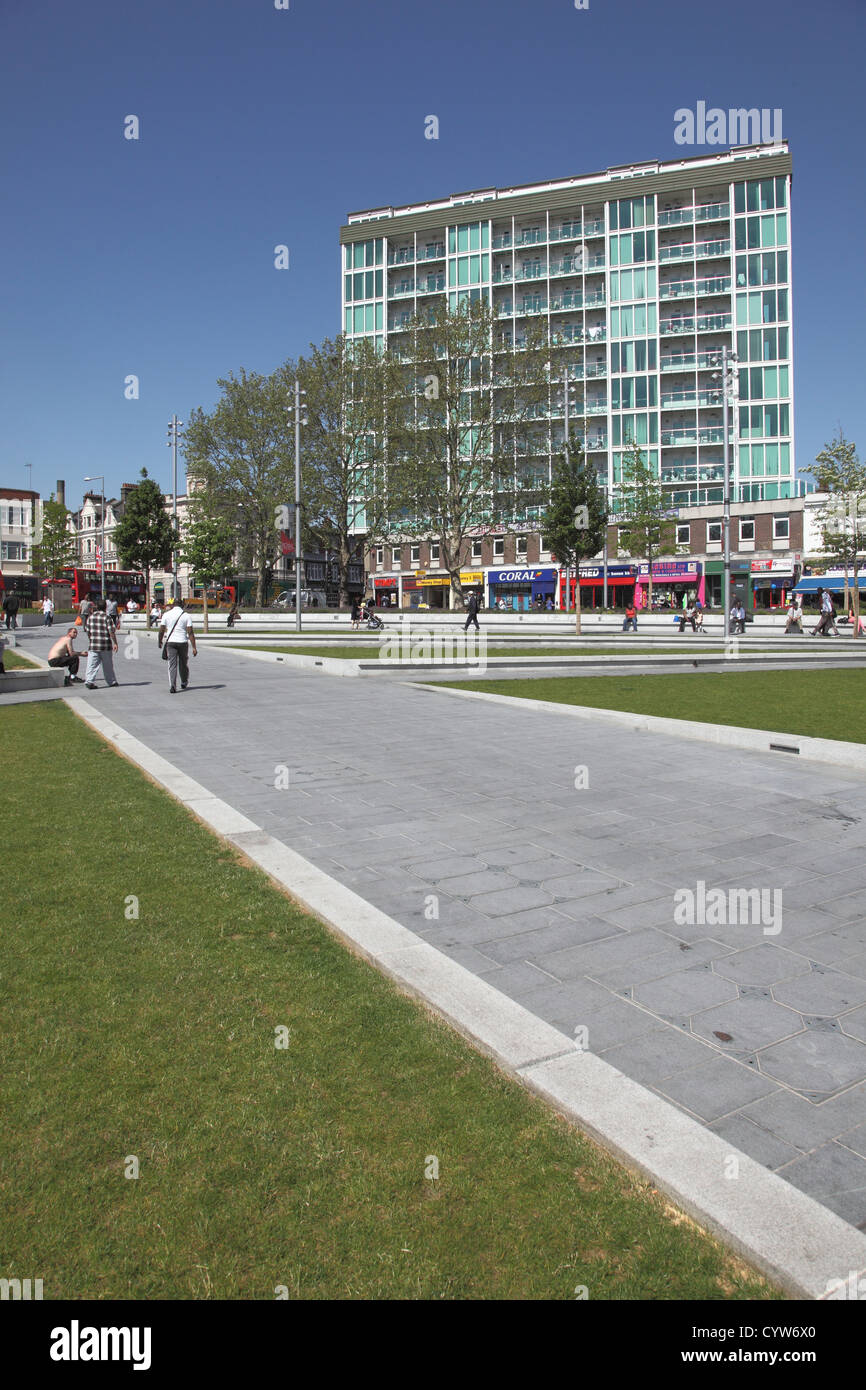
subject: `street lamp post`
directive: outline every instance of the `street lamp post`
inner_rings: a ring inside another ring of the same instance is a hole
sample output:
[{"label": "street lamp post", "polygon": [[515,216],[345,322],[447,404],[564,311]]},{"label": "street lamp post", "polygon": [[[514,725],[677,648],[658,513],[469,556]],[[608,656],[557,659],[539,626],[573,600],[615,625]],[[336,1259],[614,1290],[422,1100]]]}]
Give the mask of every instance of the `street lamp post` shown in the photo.
[{"label": "street lamp post", "polygon": [[173,598],[179,597],[178,580],[178,554],[176,546],[177,536],[177,459],[178,439],[184,423],[174,414],[169,424],[167,446],[172,448],[173,480],[173,527],[174,537],[172,555]]},{"label": "street lamp post", "polygon": [[101,485],[101,547],[100,566],[101,598],[105,600],[105,480],[104,475],[85,476],[84,481],[100,481]]},{"label": "street lamp post", "polygon": [[301,633],[302,627],[301,604],[301,571],[302,553],[301,530],[301,490],[300,467],[300,425],[309,423],[306,412],[305,390],[300,387],[299,379],[295,378],[293,396],[288,408],[290,419],[294,416],[295,480],[295,585],[296,631]]},{"label": "street lamp post", "polygon": [[[576,384],[570,381],[569,369],[565,365],[563,373],[564,419],[566,456],[568,457],[570,437],[570,419],[571,393]],[[566,600],[565,611],[570,612],[570,566],[566,566]],[[575,611],[579,602],[579,565],[576,560],[575,569]]]}]

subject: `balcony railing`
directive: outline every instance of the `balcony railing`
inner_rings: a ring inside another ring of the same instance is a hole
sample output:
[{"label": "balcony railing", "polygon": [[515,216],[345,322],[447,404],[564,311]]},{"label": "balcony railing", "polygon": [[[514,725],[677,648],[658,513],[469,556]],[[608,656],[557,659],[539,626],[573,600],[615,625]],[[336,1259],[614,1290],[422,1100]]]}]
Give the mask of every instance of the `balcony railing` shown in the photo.
[{"label": "balcony railing", "polygon": [[666,262],[687,259],[691,259],[694,255],[694,244],[690,242],[688,243],[679,243],[674,245],[661,247],[659,249],[658,257],[660,262]]},{"label": "balcony railing", "polygon": [[695,281],[677,281],[673,282],[664,283],[659,286],[659,299],[671,299],[689,297],[694,297],[695,291]]},{"label": "balcony railing", "polygon": [[388,253],[388,266],[404,264],[409,264],[414,262],[414,253],[412,248],[399,248]]},{"label": "balcony railing", "polygon": [[680,318],[666,321],[660,321],[659,329],[661,335],[672,335],[690,333],[694,332],[695,326],[695,318]]},{"label": "balcony railing", "polygon": [[524,228],[515,239],[515,246],[530,245],[538,244],[547,240],[541,228]]},{"label": "balcony railing", "polygon": [[601,252],[586,256],[585,261],[587,270],[602,268],[605,266],[605,253]]},{"label": "balcony railing", "polygon": [[566,257],[560,261],[551,261],[550,266],[550,273],[551,277],[571,274],[580,274],[583,268],[583,256]]},{"label": "balcony railing", "polygon": [[708,241],[700,243],[696,243],[695,252],[696,258],[712,258],[730,254],[730,239]]},{"label": "balcony railing", "polygon": [[438,243],[430,244],[425,246],[423,253],[418,249],[418,260],[444,259],[445,255],[445,246],[443,241]]},{"label": "balcony railing", "polygon": [[551,226],[550,231],[550,241],[555,241],[571,239],[580,239],[583,234],[583,228],[582,224],[579,220],[578,222],[566,222],[557,226]]},{"label": "balcony railing", "polygon": [[510,269],[507,271],[497,270],[493,272],[492,279],[492,284],[499,284],[512,283],[514,278],[513,273]]},{"label": "balcony railing", "polygon": [[693,209],[689,208],[684,208],[680,209],[670,209],[659,212],[657,221],[660,228],[666,226],[688,224],[693,221]]},{"label": "balcony railing", "polygon": [[730,276],[716,276],[714,277],[707,277],[697,280],[696,285],[697,293],[699,296],[725,293],[729,291],[731,286],[731,280]]},{"label": "balcony railing", "polygon": [[729,328],[732,322],[732,317],[730,313],[721,313],[717,314],[698,316],[697,321],[697,328],[699,332],[714,331]]},{"label": "balcony railing", "polygon": [[492,237],[492,248],[494,251],[508,249],[512,247],[512,238],[510,233]]},{"label": "balcony railing", "polygon": [[414,295],[415,291],[415,281],[403,281],[398,284],[388,289],[388,299],[394,299]]},{"label": "balcony railing", "polygon": [[540,265],[523,266],[519,273],[514,276],[515,280],[521,281],[546,277],[546,270],[544,266]]},{"label": "balcony railing", "polygon": [[587,401],[585,407],[585,413],[589,415],[606,414],[608,407],[606,399],[598,401]]},{"label": "balcony railing", "polygon": [[730,206],[727,202],[704,205],[695,209],[695,220],[699,222],[706,221],[721,220],[729,218],[730,214]]},{"label": "balcony railing", "polygon": [[723,427],[705,428],[699,429],[695,427],[681,427],[677,429],[661,430],[661,445],[667,447],[693,446],[697,444],[714,444],[723,442]]},{"label": "balcony railing", "polygon": [[574,291],[550,298],[550,305],[551,311],[562,311],[579,309],[583,307],[583,297],[580,291]]},{"label": "balcony railing", "polygon": [[594,219],[584,223],[583,232],[584,236],[595,236],[604,234],[604,219]]},{"label": "balcony railing", "polygon": [[684,389],[661,394],[661,405],[662,409],[671,408],[676,408],[687,405],[712,406],[719,406],[723,404],[722,393],[721,389],[715,390],[707,390],[699,392],[694,390]]},{"label": "balcony railing", "polygon": [[442,292],[445,288],[445,274],[439,275],[428,275],[425,280],[420,277],[416,283],[417,294],[421,295]]}]

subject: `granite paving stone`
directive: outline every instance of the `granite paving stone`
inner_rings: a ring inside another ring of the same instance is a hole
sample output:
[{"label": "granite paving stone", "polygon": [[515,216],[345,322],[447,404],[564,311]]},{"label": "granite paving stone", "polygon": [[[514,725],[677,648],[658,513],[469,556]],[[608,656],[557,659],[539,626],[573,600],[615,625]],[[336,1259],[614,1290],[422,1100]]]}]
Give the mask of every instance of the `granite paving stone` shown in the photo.
[{"label": "granite paving stone", "polygon": [[760,1097],[766,1096],[777,1089],[776,1083],[729,1058],[716,1057],[700,1066],[680,1071],[655,1084],[653,1088],[674,1100],[705,1121],[715,1120]]},{"label": "granite paving stone", "polygon": [[735,997],[717,1007],[708,1009],[693,1020],[692,1027],[696,1034],[723,1047],[725,1051],[750,1052],[767,1047],[803,1030],[804,1024],[800,1014],[775,1002],[770,998]]},{"label": "granite paving stone", "polygon": [[866,1044],[833,1031],[812,1028],[775,1045],[764,1048],[760,1055],[761,1069],[765,1074],[802,1093],[823,1098],[851,1085],[862,1077],[866,1063]]}]

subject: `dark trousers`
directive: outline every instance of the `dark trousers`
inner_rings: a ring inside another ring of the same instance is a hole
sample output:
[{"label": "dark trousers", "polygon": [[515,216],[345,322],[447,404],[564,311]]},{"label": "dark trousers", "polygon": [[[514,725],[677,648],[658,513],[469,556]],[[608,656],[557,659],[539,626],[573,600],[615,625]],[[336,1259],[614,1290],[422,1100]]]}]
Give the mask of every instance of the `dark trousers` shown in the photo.
[{"label": "dark trousers", "polygon": [[468,616],[464,627],[464,631],[468,631],[470,624],[474,624],[475,630],[480,631],[476,613],[470,612]]},{"label": "dark trousers", "polygon": [[167,643],[169,686],[176,689],[178,669],[179,670],[181,685],[186,686],[189,680],[189,664],[188,657],[189,643]]},{"label": "dark trousers", "polygon": [[17,626],[17,610],[13,611],[7,611],[6,616],[6,629],[15,629]]},{"label": "dark trousers", "polygon": [[49,658],[48,665],[55,668],[67,668],[71,676],[76,676],[79,668],[79,656],[74,654],[70,656],[62,656]]}]

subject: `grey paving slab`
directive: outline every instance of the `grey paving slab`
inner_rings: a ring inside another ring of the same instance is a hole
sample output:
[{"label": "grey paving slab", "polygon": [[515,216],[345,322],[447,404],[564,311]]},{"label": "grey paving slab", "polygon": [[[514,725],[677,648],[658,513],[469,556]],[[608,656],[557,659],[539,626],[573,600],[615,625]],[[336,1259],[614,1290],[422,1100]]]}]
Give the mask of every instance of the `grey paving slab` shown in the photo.
[{"label": "grey paving slab", "polygon": [[[138,685],[91,693],[88,701],[208,790],[488,983],[499,975],[519,1002],[567,1034],[585,1025],[593,1052],[615,1053],[620,1071],[646,1082],[770,1167],[834,1142],[854,1156],[866,1118],[866,1070],[855,1060],[866,1043],[866,939],[861,930],[866,891],[866,779],[854,771],[642,732],[625,738],[622,727],[588,721],[571,730],[561,717],[442,696],[394,681],[341,680],[271,665],[208,647],[192,669],[200,685],[181,701],[169,699],[155,645],[142,653]],[[757,926],[676,925],[671,919],[672,893],[700,879],[710,885],[782,888],[784,909],[780,935],[768,939]],[[798,1052],[759,1027],[780,1007],[805,1022],[799,1032],[814,1050]],[[860,1209],[854,1170],[846,1168],[825,1201],[851,1221]],[[739,1033],[730,1044],[700,1031],[710,1012],[733,1005]],[[577,763],[590,767],[590,787],[572,788]],[[290,768],[290,789],[274,788],[275,765]],[[822,1016],[839,1025],[835,1033],[817,1028]],[[358,727],[382,732],[359,740]]]},{"label": "grey paving slab", "polygon": [[717,1007],[707,1009],[693,1020],[692,1029],[697,1035],[719,1043],[727,1050],[738,1052],[752,1052],[767,1047],[804,1030],[803,1018],[795,1010],[787,1008],[769,998],[735,996]]}]

